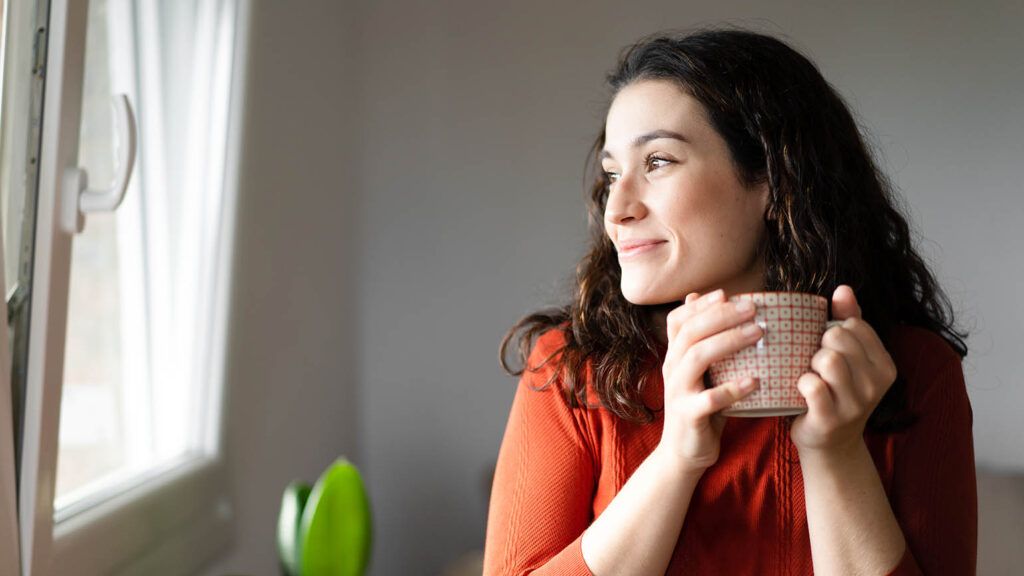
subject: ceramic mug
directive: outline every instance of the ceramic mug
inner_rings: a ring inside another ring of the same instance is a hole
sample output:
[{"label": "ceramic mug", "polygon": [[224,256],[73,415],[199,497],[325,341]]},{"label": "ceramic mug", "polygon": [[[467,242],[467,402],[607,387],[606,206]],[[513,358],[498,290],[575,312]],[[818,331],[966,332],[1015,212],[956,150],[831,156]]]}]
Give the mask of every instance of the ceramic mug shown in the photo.
[{"label": "ceramic mug", "polygon": [[756,292],[734,295],[728,299],[733,302],[752,301],[757,311],[754,320],[763,329],[763,336],[754,344],[712,364],[708,373],[709,384],[715,386],[730,382],[737,382],[747,376],[758,378],[758,389],[722,412],[728,416],[756,417],[795,415],[807,412],[806,401],[795,386],[801,375],[809,371],[812,358],[821,346],[821,338],[826,330],[842,321],[828,321],[828,300],[823,296],[797,292]]}]

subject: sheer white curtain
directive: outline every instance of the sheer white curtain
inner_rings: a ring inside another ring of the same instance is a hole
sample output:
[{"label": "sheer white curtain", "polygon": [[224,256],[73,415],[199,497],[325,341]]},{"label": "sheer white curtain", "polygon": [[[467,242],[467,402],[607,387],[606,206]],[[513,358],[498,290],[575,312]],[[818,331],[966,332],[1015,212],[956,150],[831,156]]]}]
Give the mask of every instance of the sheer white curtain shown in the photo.
[{"label": "sheer white curtain", "polygon": [[225,161],[234,43],[233,1],[91,0],[79,158],[94,185],[103,185],[113,177],[115,127],[108,102],[113,94],[127,93],[139,115],[139,166],[122,207],[114,214],[91,216],[82,235],[76,238],[72,263],[57,495],[58,517],[70,507],[120,491],[125,482],[137,481],[182,460],[209,453],[215,446],[219,391],[211,373],[212,300],[216,287],[224,193]]}]

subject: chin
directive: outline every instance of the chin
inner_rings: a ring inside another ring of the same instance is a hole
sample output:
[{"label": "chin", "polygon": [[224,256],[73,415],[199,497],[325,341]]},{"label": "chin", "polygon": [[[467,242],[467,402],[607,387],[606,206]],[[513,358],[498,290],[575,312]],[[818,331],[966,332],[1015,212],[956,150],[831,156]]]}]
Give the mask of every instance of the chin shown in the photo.
[{"label": "chin", "polygon": [[622,293],[624,298],[633,305],[642,306],[658,306],[677,303],[683,300],[676,295],[665,294],[635,293],[623,289]]}]

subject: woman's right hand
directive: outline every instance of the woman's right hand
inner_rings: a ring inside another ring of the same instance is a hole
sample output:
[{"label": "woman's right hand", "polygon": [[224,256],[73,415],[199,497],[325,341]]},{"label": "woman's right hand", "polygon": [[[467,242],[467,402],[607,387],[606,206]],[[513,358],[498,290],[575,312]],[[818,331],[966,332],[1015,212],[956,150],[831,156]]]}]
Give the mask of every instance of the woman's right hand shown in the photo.
[{"label": "woman's right hand", "polygon": [[[676,461],[687,472],[701,473],[716,462],[719,456],[720,441],[726,418],[720,411],[756,390],[756,378],[745,382],[730,382],[714,388],[706,388],[703,377],[711,364],[755,343],[762,335],[762,329],[752,322],[756,313],[752,306],[746,311],[737,308],[736,304],[725,300],[723,290],[717,290],[703,296],[693,293],[687,295],[684,304],[672,310],[666,320],[668,343],[666,357],[662,367],[665,397],[663,434],[658,448]],[[744,326],[752,326],[754,331],[743,333]]]}]

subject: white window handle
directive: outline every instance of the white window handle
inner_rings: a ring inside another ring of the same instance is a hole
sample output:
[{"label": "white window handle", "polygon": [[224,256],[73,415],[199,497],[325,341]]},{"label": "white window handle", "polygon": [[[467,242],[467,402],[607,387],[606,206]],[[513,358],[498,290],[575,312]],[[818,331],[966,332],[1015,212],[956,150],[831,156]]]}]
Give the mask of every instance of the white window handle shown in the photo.
[{"label": "white window handle", "polygon": [[126,94],[114,95],[113,102],[117,121],[119,138],[117,171],[115,181],[110,188],[103,190],[88,189],[88,176],[85,170],[79,167],[69,168],[65,174],[61,212],[61,223],[64,230],[72,235],[83,231],[85,212],[115,211],[124,198],[134,166],[137,146],[136,137],[136,120],[131,106]]}]

